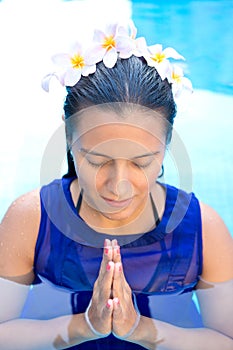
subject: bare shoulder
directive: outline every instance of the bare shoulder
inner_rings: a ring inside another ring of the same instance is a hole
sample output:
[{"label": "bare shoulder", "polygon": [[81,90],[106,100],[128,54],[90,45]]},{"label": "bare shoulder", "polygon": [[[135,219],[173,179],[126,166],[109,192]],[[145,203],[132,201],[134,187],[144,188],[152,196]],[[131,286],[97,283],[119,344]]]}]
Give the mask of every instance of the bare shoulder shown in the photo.
[{"label": "bare shoulder", "polygon": [[233,240],[231,235],[229,231],[224,222],[217,212],[211,207],[203,203],[200,203],[202,222],[203,244],[203,269],[202,278],[207,281],[214,282],[221,282],[226,281],[233,278]]},{"label": "bare shoulder", "polygon": [[19,197],[11,204],[4,217],[0,225],[0,276],[10,277],[20,281],[20,276],[24,276],[30,275],[33,268],[34,256],[34,251],[39,229],[41,212],[40,207],[40,193],[38,188]]}]

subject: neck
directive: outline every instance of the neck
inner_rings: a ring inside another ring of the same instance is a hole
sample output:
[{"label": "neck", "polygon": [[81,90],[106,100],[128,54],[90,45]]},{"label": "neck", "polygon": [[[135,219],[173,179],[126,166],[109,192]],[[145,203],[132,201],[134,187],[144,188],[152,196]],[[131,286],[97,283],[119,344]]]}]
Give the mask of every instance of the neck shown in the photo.
[{"label": "neck", "polygon": [[[88,205],[87,201],[85,201],[85,193],[84,195],[79,212],[79,214],[82,218],[91,228],[97,232],[101,233],[105,233],[111,235],[121,235],[138,234],[150,231],[156,226],[157,219],[162,217],[164,209],[165,201],[165,193],[164,189],[160,185],[156,183],[151,193],[151,197],[147,196],[145,203],[142,209],[138,212],[134,213],[134,217],[129,218],[122,220],[114,220],[107,217]],[[74,203],[78,203],[77,202],[80,196],[80,189],[78,184],[78,180],[74,180],[74,181],[71,185],[71,192]],[[153,209],[153,203],[156,206]]]}]

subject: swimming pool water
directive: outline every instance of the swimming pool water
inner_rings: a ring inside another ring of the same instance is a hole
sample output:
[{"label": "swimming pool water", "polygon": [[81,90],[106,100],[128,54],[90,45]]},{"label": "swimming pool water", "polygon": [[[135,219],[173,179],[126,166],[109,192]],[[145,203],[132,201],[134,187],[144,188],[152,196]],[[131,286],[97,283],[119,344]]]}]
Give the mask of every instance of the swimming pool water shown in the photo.
[{"label": "swimming pool water", "polygon": [[160,1],[146,0],[144,1],[132,0],[132,16],[139,30],[138,34],[146,37],[149,44],[156,43],[174,47],[186,57],[188,68],[188,73],[192,79],[194,88],[199,89],[205,89],[226,94],[233,94],[233,52],[232,48],[233,34],[232,17],[233,19],[233,1],[229,0],[213,0],[209,1],[201,0],[189,0],[185,1],[181,0],[173,0]]}]

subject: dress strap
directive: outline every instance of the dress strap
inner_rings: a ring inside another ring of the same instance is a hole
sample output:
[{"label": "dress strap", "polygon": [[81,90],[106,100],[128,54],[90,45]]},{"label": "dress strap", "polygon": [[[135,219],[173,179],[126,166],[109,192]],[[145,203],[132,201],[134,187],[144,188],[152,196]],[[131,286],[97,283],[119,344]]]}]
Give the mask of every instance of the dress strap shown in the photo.
[{"label": "dress strap", "polygon": [[83,196],[83,189],[81,189],[80,193],[76,206],[76,211],[78,215],[79,215],[81,207]]}]

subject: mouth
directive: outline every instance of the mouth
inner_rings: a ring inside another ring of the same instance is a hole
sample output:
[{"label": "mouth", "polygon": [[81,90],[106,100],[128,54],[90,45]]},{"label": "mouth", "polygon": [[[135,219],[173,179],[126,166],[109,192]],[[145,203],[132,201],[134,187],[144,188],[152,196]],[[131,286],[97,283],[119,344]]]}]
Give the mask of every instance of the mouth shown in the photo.
[{"label": "mouth", "polygon": [[103,199],[108,205],[112,207],[119,208],[127,207],[132,201],[132,197],[124,200],[118,201],[120,200],[113,200],[103,197],[102,197]]}]

